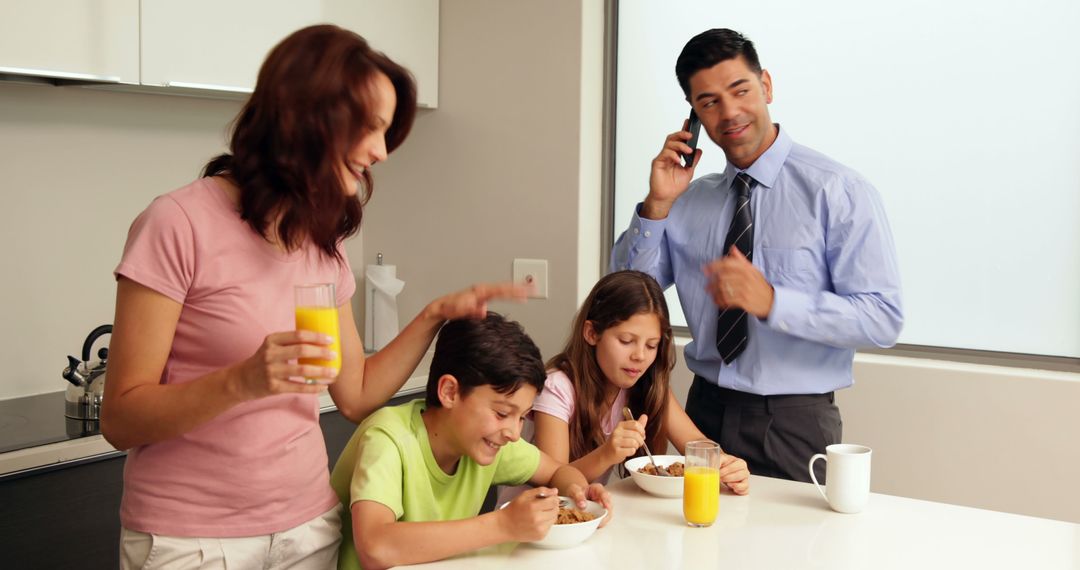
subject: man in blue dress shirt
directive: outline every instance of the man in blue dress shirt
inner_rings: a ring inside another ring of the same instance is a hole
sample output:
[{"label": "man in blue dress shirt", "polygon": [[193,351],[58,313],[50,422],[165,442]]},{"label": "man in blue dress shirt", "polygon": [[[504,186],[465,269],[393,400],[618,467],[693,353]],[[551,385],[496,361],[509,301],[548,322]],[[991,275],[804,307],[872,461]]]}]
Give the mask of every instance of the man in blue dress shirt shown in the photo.
[{"label": "man in blue dress shirt", "polygon": [[[690,182],[702,151],[695,151],[691,165],[684,168],[680,154],[690,154],[689,131],[671,133],[651,166],[649,192],[613,249],[611,269],[637,269],[651,274],[665,287],[675,284],[693,338],[684,355],[695,377],[687,399],[687,412],[701,430],[729,453],[746,459],[753,474],[808,481],[807,461],[830,444],[840,442],[842,422],[832,392],[852,385],[852,363],[856,347],[888,347],[895,343],[903,322],[899,273],[893,241],[880,197],[871,184],[855,171],[794,141],[771,117],[767,106],[772,100],[771,76],[760,65],[753,43],[729,29],[712,29],[689,40],[676,62],[676,77],[708,135],[726,154],[726,168]],[[824,477],[824,462],[818,462],[819,481]]]}]

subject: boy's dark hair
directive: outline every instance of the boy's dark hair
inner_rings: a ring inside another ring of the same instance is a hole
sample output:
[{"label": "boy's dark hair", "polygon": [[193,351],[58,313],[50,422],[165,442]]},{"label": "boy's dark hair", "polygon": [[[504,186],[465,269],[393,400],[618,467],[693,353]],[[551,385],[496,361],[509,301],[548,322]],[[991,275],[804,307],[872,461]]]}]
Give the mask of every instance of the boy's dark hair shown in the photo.
[{"label": "boy's dark hair", "polygon": [[759,76],[762,69],[753,43],[740,33],[726,28],[714,28],[701,33],[689,40],[678,57],[676,64],[676,74],[678,81],[686,96],[690,96],[689,79],[698,71],[710,68],[721,62],[742,56],[749,68]]},{"label": "boy's dark hair", "polygon": [[500,394],[511,394],[526,384],[532,386],[539,392],[543,389],[546,374],[539,349],[519,324],[493,312],[489,312],[483,320],[467,319],[450,321],[440,331],[431,365],[426,390],[426,404],[428,408],[442,407],[438,395],[438,382],[440,377],[447,374],[454,376],[458,382],[462,396],[466,396],[474,388],[487,385]]}]

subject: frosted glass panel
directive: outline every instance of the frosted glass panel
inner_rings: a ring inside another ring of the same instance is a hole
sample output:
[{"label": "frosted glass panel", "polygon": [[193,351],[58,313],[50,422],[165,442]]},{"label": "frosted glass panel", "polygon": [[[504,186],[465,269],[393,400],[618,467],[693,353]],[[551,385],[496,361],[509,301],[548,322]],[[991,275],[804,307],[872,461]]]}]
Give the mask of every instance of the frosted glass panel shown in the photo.
[{"label": "frosted glass panel", "polygon": [[[726,2],[700,1],[680,2],[678,9],[656,2],[620,2],[617,76],[615,237],[625,229],[634,206],[647,192],[649,165],[667,134],[678,129],[689,110],[673,74],[676,57],[688,38],[710,27],[729,27],[745,33],[755,43],[763,66],[772,74],[775,98],[770,114],[796,140],[861,171],[882,193],[896,241],[903,279],[906,320],[901,343],[1063,356],[1080,357],[1080,65],[1076,64],[1080,48],[1080,4],[1077,0],[908,2],[891,5],[853,0]],[[700,176],[724,168],[724,157],[702,130]],[[679,312],[672,287],[668,304]]]}]

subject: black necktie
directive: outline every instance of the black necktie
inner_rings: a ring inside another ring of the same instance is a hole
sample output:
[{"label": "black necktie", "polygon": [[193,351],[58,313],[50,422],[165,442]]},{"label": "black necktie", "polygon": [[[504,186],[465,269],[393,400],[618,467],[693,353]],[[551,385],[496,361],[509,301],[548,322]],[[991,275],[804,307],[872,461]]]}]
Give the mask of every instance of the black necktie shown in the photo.
[{"label": "black necktie", "polygon": [[[724,245],[723,255],[727,255],[732,245],[736,245],[741,252],[752,261],[753,247],[753,220],[750,203],[750,192],[755,180],[746,173],[741,173],[736,176],[731,188],[736,192],[735,211]],[[747,314],[744,310],[736,308],[720,309],[718,318],[716,347],[724,362],[729,364],[735,360],[745,348],[748,338]]]}]

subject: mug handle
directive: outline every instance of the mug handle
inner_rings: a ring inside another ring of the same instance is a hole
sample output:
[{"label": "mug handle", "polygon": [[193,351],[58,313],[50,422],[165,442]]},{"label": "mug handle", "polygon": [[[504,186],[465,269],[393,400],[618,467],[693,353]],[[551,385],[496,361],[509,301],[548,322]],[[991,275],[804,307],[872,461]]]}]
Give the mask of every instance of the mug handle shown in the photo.
[{"label": "mug handle", "polygon": [[822,487],[816,479],[816,476],[814,472],[814,464],[817,459],[822,459],[827,461],[827,456],[824,454],[814,454],[810,460],[808,466],[810,476],[815,486],[824,499],[828,502],[828,498]]}]

